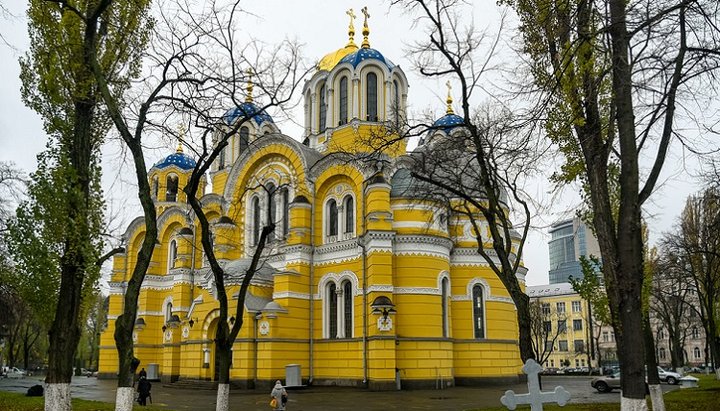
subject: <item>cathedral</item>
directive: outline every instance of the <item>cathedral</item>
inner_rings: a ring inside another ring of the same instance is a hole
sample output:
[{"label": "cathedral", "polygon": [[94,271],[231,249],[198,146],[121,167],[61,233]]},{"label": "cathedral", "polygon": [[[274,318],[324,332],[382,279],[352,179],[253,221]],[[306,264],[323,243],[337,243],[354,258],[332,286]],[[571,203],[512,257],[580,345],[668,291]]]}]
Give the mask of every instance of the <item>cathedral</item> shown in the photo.
[{"label": "cathedral", "polygon": [[[230,313],[236,312],[238,291],[266,221],[276,221],[260,267],[253,277],[245,302],[243,326],[232,350],[231,381],[241,387],[268,387],[278,378],[288,385],[344,385],[375,389],[428,388],[516,381],[522,365],[517,344],[518,332],[515,306],[501,282],[478,252],[472,224],[462,216],[444,215],[446,209],[409,190],[413,179],[406,166],[408,153],[404,139],[391,140],[382,163],[351,160],[371,151],[373,136],[402,120],[407,102],[408,81],[402,69],[370,45],[366,10],[361,46],[355,44],[352,12],[347,45],[320,58],[315,74],[303,85],[305,135],[294,138],[283,134],[253,99],[251,84],[245,103],[228,111],[223,118],[229,128],[240,118],[250,116],[214,163],[209,175],[210,187],[201,186],[202,203],[212,224],[214,252],[226,271]],[[133,350],[150,377],[167,382],[217,379],[213,342],[219,314],[214,279],[200,246],[200,228],[182,191],[196,163],[181,147],[149,169],[150,184],[158,214],[159,238],[139,298]],[[118,362],[113,336],[115,320],[121,312],[126,281],[130,278],[144,234],[144,217],[138,217],[126,228],[126,253],[114,256],[107,328],[101,336],[99,376],[115,378]],[[463,118],[453,113],[450,96],[446,115],[438,119],[423,140],[450,138],[462,132]],[[518,275],[523,284],[526,271],[523,267]]]}]

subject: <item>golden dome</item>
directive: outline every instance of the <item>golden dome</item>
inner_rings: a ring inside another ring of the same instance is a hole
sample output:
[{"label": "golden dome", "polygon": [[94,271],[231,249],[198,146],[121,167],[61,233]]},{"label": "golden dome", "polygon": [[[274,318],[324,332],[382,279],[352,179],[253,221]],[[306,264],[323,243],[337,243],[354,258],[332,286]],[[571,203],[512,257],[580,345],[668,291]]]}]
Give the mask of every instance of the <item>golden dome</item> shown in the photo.
[{"label": "golden dome", "polygon": [[324,70],[329,71],[333,69],[338,63],[341,59],[350,54],[358,50],[358,47],[354,44],[349,44],[344,47],[330,53],[326,55],[319,61],[318,66],[318,70]]}]

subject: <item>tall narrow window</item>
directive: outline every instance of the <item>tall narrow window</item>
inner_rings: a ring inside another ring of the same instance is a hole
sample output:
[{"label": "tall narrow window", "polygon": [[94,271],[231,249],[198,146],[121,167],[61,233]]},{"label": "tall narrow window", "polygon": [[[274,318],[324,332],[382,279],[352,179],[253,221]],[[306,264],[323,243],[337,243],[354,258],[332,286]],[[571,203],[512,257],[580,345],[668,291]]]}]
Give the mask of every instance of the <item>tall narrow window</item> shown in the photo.
[{"label": "tall narrow window", "polygon": [[244,126],[240,128],[239,137],[239,153],[241,153],[248,148],[249,144],[249,128]]},{"label": "tall narrow window", "polygon": [[339,106],[339,121],[338,125],[346,124],[348,121],[348,77],[342,77],[340,81]]},{"label": "tall narrow window", "polygon": [[442,303],[441,301],[442,309],[442,335],[445,339],[449,337],[449,308],[448,304],[449,294],[449,281],[447,278],[443,278],[441,285],[442,288],[441,293]]},{"label": "tall narrow window", "polygon": [[282,229],[283,237],[287,237],[289,230],[289,192],[286,187],[281,190],[282,212]]},{"label": "tall narrow window", "polygon": [[172,306],[173,308],[172,302],[168,302],[166,305],[165,310],[165,323],[169,322],[172,318]]},{"label": "tall narrow window", "polygon": [[400,101],[399,84],[397,80],[393,80],[394,90],[394,94],[393,107],[395,123],[396,128],[399,128],[400,122]]},{"label": "tall narrow window", "polygon": [[337,236],[338,232],[338,209],[336,201],[332,198],[327,204],[326,222],[327,226],[327,236]]},{"label": "tall narrow window", "polygon": [[220,151],[218,161],[218,170],[221,170],[225,168],[226,146]]},{"label": "tall narrow window", "polygon": [[327,106],[326,101],[326,88],[324,84],[320,89],[319,102],[319,131],[321,132],[325,131],[326,127]]},{"label": "tall narrow window", "polygon": [[167,188],[166,193],[166,197],[165,201],[171,202],[172,201],[176,201],[177,196],[178,184],[178,179],[176,176],[168,175],[166,182]]},{"label": "tall narrow window", "polygon": [[158,199],[159,187],[159,180],[157,176],[156,175],[153,179],[153,195],[154,199]]},{"label": "tall narrow window", "polygon": [[378,98],[377,87],[377,75],[372,72],[367,75],[366,85],[367,89],[367,121],[377,121],[377,105]]},{"label": "tall narrow window", "polygon": [[337,294],[336,285],[332,283],[328,285],[327,291],[328,295],[327,297],[328,299],[327,309],[328,308],[327,316],[329,321],[328,324],[328,338],[337,338],[338,323],[337,308]]},{"label": "tall narrow window", "polygon": [[473,302],[474,338],[485,338],[484,319],[484,311],[483,288],[479,285],[475,285],[472,290]]},{"label": "tall narrow window", "polygon": [[342,285],[343,295],[343,312],[344,338],[352,338],[353,301],[352,290],[352,286],[350,281],[344,281]]},{"label": "tall narrow window", "polygon": [[353,234],[355,225],[354,208],[354,201],[352,197],[348,195],[345,198],[343,202],[343,207],[345,215],[345,219],[344,234]]},{"label": "tall narrow window", "polygon": [[259,241],[261,220],[261,215],[260,202],[258,197],[254,197],[252,201],[253,224],[252,225],[252,244],[253,246],[257,245]]},{"label": "tall narrow window", "polygon": [[[277,223],[277,218],[276,189],[274,184],[270,183],[267,185],[268,201],[268,213],[269,223],[273,223],[273,224]],[[268,235],[268,240],[275,240],[275,232],[273,231]]]},{"label": "tall narrow window", "polygon": [[170,270],[171,269],[175,267],[175,261],[177,257],[177,244],[176,240],[172,240],[169,245],[168,254],[168,261],[167,265],[168,269],[168,274]]}]

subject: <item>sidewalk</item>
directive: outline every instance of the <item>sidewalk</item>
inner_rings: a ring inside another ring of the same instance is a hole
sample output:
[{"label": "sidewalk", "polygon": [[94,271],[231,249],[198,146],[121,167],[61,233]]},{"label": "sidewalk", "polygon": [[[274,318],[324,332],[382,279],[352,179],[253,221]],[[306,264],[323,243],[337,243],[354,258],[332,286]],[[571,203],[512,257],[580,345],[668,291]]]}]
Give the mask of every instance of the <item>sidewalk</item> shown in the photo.
[{"label": "sidewalk", "polygon": [[[390,410],[414,410],[459,411],[488,407],[501,406],[500,398],[506,390],[511,389],[518,393],[528,392],[525,384],[510,386],[482,387],[455,387],[444,390],[430,390],[375,392],[354,388],[332,387],[313,387],[302,390],[289,391],[288,411],[323,411],[331,409],[340,411],[361,410],[373,411]],[[179,389],[164,387],[160,382],[154,382],[152,390],[153,405],[165,407],[177,411],[207,411],[215,409],[216,391]],[[619,393],[599,394],[589,386],[589,377],[553,377],[543,377],[544,390],[551,390],[557,385],[563,385],[572,395],[571,402],[619,402]],[[93,377],[74,377],[72,385],[72,393],[74,397],[114,403],[116,380],[99,380]],[[230,393],[230,411],[268,411],[270,398],[269,393],[248,390],[236,391]],[[25,392],[30,386],[43,383],[41,379],[32,377],[18,380],[0,379],[0,390],[6,391]]]}]

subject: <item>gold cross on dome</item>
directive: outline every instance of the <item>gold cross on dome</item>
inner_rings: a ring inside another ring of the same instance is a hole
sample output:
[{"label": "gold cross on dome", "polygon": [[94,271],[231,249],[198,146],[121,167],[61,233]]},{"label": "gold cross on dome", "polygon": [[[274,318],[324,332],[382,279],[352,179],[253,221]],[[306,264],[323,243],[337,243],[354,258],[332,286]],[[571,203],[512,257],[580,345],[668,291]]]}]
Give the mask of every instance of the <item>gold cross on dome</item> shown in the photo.
[{"label": "gold cross on dome", "polygon": [[346,14],[350,17],[349,30],[348,28],[349,41],[348,45],[353,44],[354,44],[354,36],[355,32],[354,25],[354,20],[356,16],[353,9],[351,7],[350,9],[346,11]]},{"label": "gold cross on dome", "polygon": [[361,9],[361,11],[364,16],[363,35],[363,39],[362,48],[369,48],[370,46],[368,38],[369,34],[368,22],[368,18],[370,17],[367,6],[366,6]]},{"label": "gold cross on dome", "polygon": [[446,101],[447,105],[446,113],[449,114],[453,114],[452,104],[453,100],[451,95],[451,91],[452,87],[450,82],[449,79],[446,83],[446,85],[448,90],[447,99]]}]

